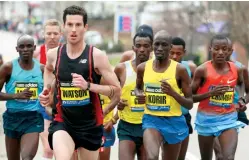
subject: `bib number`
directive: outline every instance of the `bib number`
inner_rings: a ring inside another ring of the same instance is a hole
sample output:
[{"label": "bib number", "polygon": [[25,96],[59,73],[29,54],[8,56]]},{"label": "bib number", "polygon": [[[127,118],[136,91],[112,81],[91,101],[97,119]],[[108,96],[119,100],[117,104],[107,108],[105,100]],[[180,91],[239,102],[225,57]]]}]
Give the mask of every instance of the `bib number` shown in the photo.
[{"label": "bib number", "polygon": [[22,100],[18,99],[17,101],[22,102],[31,103],[35,103],[38,99],[38,83],[32,82],[16,82],[15,85],[15,94],[17,94],[23,92],[26,88],[30,88],[29,91],[32,91],[32,97],[31,95],[30,99],[26,100]]},{"label": "bib number", "polygon": [[233,102],[234,94],[234,88],[230,87],[232,88],[229,88],[227,92],[224,93],[226,94],[215,96],[210,97],[209,102],[209,104],[213,106],[217,106],[225,108],[229,108]]},{"label": "bib number", "polygon": [[145,90],[146,94],[146,100],[147,108],[152,111],[170,111],[170,99],[166,94],[162,93],[161,88],[160,86],[147,86]]},{"label": "bib number", "polygon": [[144,112],[144,105],[142,104],[138,104],[138,101],[136,95],[135,97],[135,93],[134,90],[131,90],[130,100],[131,100],[130,104],[131,110],[131,112]]},{"label": "bib number", "polygon": [[61,82],[60,85],[61,94],[62,106],[66,107],[79,106],[84,106],[90,103],[90,94],[88,90],[86,90],[84,91],[79,88],[73,86],[72,83],[65,83]]}]

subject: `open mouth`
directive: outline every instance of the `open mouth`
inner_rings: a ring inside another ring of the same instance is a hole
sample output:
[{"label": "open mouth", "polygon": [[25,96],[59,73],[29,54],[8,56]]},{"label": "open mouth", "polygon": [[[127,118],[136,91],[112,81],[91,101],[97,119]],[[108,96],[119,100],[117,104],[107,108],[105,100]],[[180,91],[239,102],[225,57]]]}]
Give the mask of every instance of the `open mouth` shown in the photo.
[{"label": "open mouth", "polygon": [[76,35],[71,35],[71,38],[76,38],[78,36]]}]

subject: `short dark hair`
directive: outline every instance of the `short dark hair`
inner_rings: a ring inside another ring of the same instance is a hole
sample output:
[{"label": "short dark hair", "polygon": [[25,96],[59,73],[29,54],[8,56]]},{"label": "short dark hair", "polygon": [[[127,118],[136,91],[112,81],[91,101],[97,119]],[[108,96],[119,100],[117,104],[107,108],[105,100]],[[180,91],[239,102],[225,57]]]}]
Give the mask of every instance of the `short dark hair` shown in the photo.
[{"label": "short dark hair", "polygon": [[172,40],[172,45],[182,45],[183,47],[183,49],[185,49],[185,45],[186,45],[184,40],[182,38],[178,37],[174,37]]},{"label": "short dark hair", "polygon": [[220,34],[214,36],[213,37],[210,42],[210,47],[211,45],[212,47],[214,40],[224,40],[224,38],[227,42],[228,44],[228,40],[227,36]]},{"label": "short dark hair", "polygon": [[69,7],[68,7],[64,10],[63,17],[63,21],[65,25],[66,20],[66,16],[69,15],[81,15],[83,18],[84,27],[87,23],[87,13],[84,8],[83,8],[79,6],[73,5]]},{"label": "short dark hair", "polygon": [[141,25],[137,30],[137,33],[135,35],[133,39],[133,44],[135,44],[135,41],[136,37],[149,37],[151,41],[151,45],[153,42],[153,31],[151,27],[151,26],[144,24],[145,25]]}]

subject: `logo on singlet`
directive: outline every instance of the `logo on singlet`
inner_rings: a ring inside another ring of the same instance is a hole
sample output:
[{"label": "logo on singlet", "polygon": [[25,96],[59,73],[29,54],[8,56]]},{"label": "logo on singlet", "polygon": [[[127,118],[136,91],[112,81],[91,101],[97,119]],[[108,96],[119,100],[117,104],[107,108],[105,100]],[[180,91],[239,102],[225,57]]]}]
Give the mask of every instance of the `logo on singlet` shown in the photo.
[{"label": "logo on singlet", "polygon": [[84,64],[87,62],[87,59],[82,59],[78,62]]},{"label": "logo on singlet", "polygon": [[235,79],[231,80],[227,80],[227,83],[230,84],[234,82],[235,81],[237,80]]}]

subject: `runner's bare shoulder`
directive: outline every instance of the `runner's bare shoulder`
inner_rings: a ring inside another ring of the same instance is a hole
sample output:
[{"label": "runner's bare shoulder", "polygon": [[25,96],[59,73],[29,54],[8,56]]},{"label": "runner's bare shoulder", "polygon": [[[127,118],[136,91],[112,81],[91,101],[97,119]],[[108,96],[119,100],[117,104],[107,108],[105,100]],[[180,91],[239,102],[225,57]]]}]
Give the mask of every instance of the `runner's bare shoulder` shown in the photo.
[{"label": "runner's bare shoulder", "polygon": [[188,73],[186,67],[182,64],[181,63],[177,63],[176,70],[176,76],[178,80],[178,78],[181,79],[186,79],[188,76],[189,78]]},{"label": "runner's bare shoulder", "polygon": [[120,60],[120,64],[122,62],[128,61],[133,59],[135,54],[133,50],[128,50],[130,51],[125,51],[122,55]]},{"label": "runner's bare shoulder", "polygon": [[3,64],[0,68],[0,72],[4,74],[1,74],[1,76],[6,75],[6,76],[11,75],[12,71],[12,68],[13,64],[12,66],[12,61],[8,62],[7,62]]},{"label": "runner's bare shoulder", "polygon": [[206,77],[207,73],[207,68],[206,70],[207,66],[207,62],[206,62],[202,64],[196,68],[194,75],[198,75],[198,77],[204,77],[202,78]]}]

